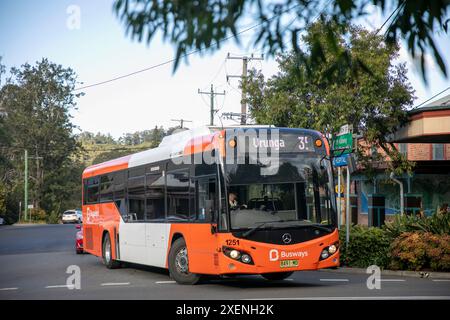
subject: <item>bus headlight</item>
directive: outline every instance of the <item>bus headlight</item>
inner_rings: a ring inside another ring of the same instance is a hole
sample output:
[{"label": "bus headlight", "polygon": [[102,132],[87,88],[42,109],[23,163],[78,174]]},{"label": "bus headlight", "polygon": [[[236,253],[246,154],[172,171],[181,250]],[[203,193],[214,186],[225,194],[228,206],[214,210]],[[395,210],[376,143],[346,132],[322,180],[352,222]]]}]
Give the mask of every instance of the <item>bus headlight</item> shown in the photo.
[{"label": "bus headlight", "polygon": [[241,255],[239,251],[235,250],[231,250],[229,254],[231,258],[235,259],[235,260],[239,259],[239,258]]},{"label": "bus headlight", "polygon": [[245,264],[254,264],[252,258],[248,253],[240,251],[239,250],[227,247],[223,247],[222,250],[225,255],[230,258],[237,261],[241,262]]},{"label": "bus headlight", "polygon": [[329,245],[328,251],[330,254],[334,254],[337,250],[337,248],[334,244],[330,246]]},{"label": "bus headlight", "polygon": [[325,259],[329,257],[329,253],[327,249],[324,249],[321,253],[321,259]]},{"label": "bus headlight", "polygon": [[320,260],[322,260],[326,259],[330,256],[336,253],[338,249],[339,244],[337,242],[323,249],[320,255]]},{"label": "bus headlight", "polygon": [[241,261],[244,263],[248,264],[252,263],[252,259],[251,259],[250,255],[246,254],[243,254],[241,258]]}]

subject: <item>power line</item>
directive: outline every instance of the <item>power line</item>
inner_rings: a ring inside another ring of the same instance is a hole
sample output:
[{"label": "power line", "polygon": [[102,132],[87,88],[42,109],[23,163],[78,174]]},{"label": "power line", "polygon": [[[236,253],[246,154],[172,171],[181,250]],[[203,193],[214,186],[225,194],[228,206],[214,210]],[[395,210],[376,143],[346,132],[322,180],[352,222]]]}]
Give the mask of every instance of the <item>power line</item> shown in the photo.
[{"label": "power line", "polygon": [[[176,61],[176,58],[173,58],[164,62],[142,69],[123,75],[112,78],[111,79],[76,88],[73,91],[77,91],[93,87],[98,86],[112,82],[132,76],[172,63]],[[301,5],[299,3],[289,8],[274,15],[271,18],[253,25],[234,34],[230,36],[220,40],[212,44],[209,48],[216,47],[221,43],[229,40],[238,36],[239,35],[249,31],[262,25],[267,22],[271,21],[277,17],[296,8]],[[185,58],[193,54],[198,53],[207,48],[200,48],[184,54],[179,57],[179,59]]]},{"label": "power line", "polygon": [[440,92],[436,94],[430,98],[425,101],[414,107],[412,108],[415,109],[416,109],[433,99],[440,95],[441,94],[447,91],[448,90],[450,90],[450,86]]},{"label": "power line", "polygon": [[215,75],[209,83],[213,83],[216,79],[224,67],[226,63],[227,59],[226,58],[224,59],[223,60],[219,68],[219,69]]},{"label": "power line", "polygon": [[400,11],[401,7],[405,5],[406,3],[406,1],[404,1],[400,3],[399,4],[395,10],[393,10],[393,11],[389,16],[378,29],[376,33],[377,35],[382,29],[395,13],[396,13],[395,17],[392,20],[389,26],[386,31],[387,33],[387,31],[390,27],[397,17]]}]

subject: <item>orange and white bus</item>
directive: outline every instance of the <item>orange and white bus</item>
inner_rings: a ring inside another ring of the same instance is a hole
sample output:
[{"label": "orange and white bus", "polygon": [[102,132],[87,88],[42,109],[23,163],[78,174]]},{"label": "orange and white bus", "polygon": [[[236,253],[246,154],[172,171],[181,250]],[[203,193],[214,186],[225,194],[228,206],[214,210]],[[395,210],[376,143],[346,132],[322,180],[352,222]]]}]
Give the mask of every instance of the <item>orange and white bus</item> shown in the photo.
[{"label": "orange and white bus", "polygon": [[88,167],[83,172],[83,218],[84,251],[100,257],[107,268],[117,268],[124,262],[167,268],[172,278],[181,284],[194,284],[204,275],[259,274],[269,280],[282,280],[295,271],[337,267],[339,263],[339,244],[336,209],[329,145],[325,137],[317,131],[267,126],[242,126],[229,128],[205,127],[183,131],[164,138],[159,147]]}]

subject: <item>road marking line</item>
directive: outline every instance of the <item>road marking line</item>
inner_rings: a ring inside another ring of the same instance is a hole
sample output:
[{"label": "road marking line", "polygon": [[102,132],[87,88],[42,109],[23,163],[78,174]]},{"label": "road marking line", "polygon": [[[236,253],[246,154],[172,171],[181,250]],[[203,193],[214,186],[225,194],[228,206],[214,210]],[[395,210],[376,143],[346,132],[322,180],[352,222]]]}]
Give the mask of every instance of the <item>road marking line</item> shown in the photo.
[{"label": "road marking line", "polygon": [[295,280],[291,278],[288,278],[284,280],[290,281],[294,281]]},{"label": "road marking line", "polygon": [[102,283],[101,286],[119,286],[130,285],[130,282],[125,282],[127,283]]},{"label": "road marking line", "polygon": [[402,279],[376,279],[376,281],[385,282],[403,282],[407,280]]},{"label": "road marking line", "polygon": [[277,297],[265,298],[261,298],[241,299],[244,300],[450,300],[450,296],[374,296],[358,297],[354,297],[350,296],[350,297],[343,296],[343,297],[336,296],[334,297],[289,297],[283,298]]},{"label": "road marking line", "polygon": [[56,288],[73,288],[76,286],[72,285],[54,285],[50,286],[46,286],[45,288],[47,289]]},{"label": "road marking line", "polygon": [[154,283],[158,284],[173,284],[177,282],[175,281],[158,281]]},{"label": "road marking line", "polygon": [[18,288],[16,287],[12,288],[0,288],[0,291],[5,291],[18,290]]},{"label": "road marking line", "polygon": [[437,282],[450,282],[450,279],[432,279],[432,281]]},{"label": "road marking line", "polygon": [[320,281],[324,281],[324,282],[328,281],[329,282],[347,282],[350,280],[348,279],[320,279]]}]

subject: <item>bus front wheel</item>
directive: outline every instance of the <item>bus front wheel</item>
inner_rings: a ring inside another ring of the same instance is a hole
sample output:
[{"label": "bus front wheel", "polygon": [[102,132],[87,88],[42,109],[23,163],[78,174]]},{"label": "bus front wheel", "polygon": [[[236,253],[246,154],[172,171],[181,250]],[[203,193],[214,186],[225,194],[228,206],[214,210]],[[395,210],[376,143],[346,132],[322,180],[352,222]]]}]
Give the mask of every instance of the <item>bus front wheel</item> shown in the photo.
[{"label": "bus front wheel", "polygon": [[293,272],[278,272],[274,273],[269,273],[261,274],[265,279],[273,281],[279,280],[283,280],[287,278],[293,274]]},{"label": "bus front wheel", "polygon": [[188,284],[192,285],[197,283],[200,279],[200,275],[189,272],[188,253],[187,247],[184,239],[179,237],[172,245],[169,254],[169,259],[168,263],[170,275],[177,283],[182,284]]},{"label": "bus front wheel", "polygon": [[103,262],[105,266],[109,269],[115,269],[120,267],[120,262],[115,260],[113,260],[112,255],[111,243],[109,233],[106,233],[103,240],[102,257]]}]

